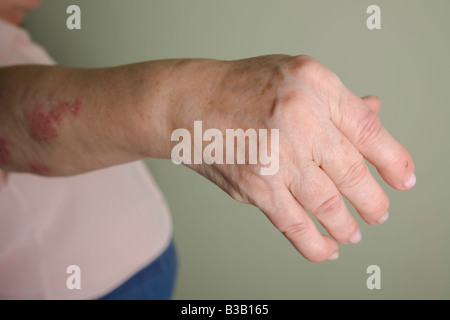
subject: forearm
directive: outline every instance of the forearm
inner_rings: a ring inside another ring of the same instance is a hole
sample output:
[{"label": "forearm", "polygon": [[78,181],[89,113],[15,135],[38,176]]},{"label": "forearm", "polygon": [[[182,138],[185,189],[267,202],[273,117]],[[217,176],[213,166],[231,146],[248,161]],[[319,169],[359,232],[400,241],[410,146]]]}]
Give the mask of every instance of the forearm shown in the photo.
[{"label": "forearm", "polygon": [[183,95],[190,91],[191,79],[187,79],[191,67],[188,60],[166,60],[100,69],[82,69],[53,66],[19,66],[0,69],[0,168],[7,171],[31,172],[48,175],[69,175],[88,171],[147,157],[170,157],[170,135],[174,127],[173,118],[183,103]]}]

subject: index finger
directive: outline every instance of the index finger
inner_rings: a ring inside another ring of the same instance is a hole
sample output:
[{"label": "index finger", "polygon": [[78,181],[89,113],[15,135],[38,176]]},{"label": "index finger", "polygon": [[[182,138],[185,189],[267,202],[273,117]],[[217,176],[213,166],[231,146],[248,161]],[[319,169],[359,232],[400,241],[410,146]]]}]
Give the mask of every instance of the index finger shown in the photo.
[{"label": "index finger", "polygon": [[340,99],[340,104],[336,109],[331,112],[332,120],[339,130],[347,137],[366,159],[376,167],[378,171],[385,181],[397,190],[409,190],[416,184],[415,167],[412,158],[406,148],[390,135],[388,131],[383,127],[377,115],[356,95],[349,91]]}]

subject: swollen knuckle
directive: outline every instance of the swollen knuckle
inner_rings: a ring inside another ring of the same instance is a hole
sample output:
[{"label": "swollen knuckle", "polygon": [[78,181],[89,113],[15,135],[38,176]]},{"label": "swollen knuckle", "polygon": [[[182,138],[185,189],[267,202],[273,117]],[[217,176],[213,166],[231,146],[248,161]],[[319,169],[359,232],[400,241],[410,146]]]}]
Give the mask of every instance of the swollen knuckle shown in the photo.
[{"label": "swollen knuckle", "polygon": [[279,230],[289,239],[294,239],[300,237],[301,237],[306,234],[309,230],[309,226],[308,223],[304,220],[302,220],[295,223],[289,225]]},{"label": "swollen knuckle", "polygon": [[306,55],[295,56],[291,61],[288,71],[295,77],[310,84],[314,88],[322,90],[325,88],[328,90],[332,88],[343,88],[342,83],[337,75],[318,60],[310,56]]},{"label": "swollen knuckle", "polygon": [[329,197],[324,201],[322,201],[315,211],[317,215],[324,216],[328,216],[331,214],[335,213],[338,208],[339,210],[339,208],[341,204],[341,198],[340,194],[336,194],[330,197]]},{"label": "swollen knuckle", "polygon": [[349,165],[344,171],[342,177],[338,183],[338,186],[344,188],[353,188],[358,185],[364,180],[368,173],[368,169],[366,165],[362,156],[360,156]]},{"label": "swollen knuckle", "polygon": [[374,218],[379,217],[383,215],[388,211],[389,205],[389,200],[386,196],[386,199],[381,199],[375,202],[368,208],[367,209],[367,215],[370,217]]},{"label": "swollen knuckle", "polygon": [[358,135],[358,145],[372,145],[380,135],[382,128],[381,122],[378,117],[375,113],[369,112],[363,119],[361,123],[361,128]]},{"label": "swollen knuckle", "polygon": [[292,58],[289,70],[292,74],[301,78],[316,79],[318,74],[322,74],[321,73],[323,69],[323,65],[313,57],[306,55],[300,55]]}]

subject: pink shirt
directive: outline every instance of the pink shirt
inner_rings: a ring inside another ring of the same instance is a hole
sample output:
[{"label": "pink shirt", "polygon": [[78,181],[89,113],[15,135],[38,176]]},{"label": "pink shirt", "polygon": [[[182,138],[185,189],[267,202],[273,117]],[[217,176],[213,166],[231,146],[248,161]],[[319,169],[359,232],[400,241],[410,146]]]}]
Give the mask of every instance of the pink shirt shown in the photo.
[{"label": "pink shirt", "polygon": [[[168,245],[172,236],[172,221],[167,204],[143,162],[139,161],[69,177],[51,178],[21,173],[9,173],[6,180],[0,183],[0,299],[88,299],[100,297],[124,282],[134,273],[159,256]],[[26,31],[0,19],[0,66],[35,63],[42,64],[53,64],[54,62],[41,47],[33,43]],[[66,283],[71,274],[66,271],[70,265],[79,265],[81,289],[69,289]]]}]

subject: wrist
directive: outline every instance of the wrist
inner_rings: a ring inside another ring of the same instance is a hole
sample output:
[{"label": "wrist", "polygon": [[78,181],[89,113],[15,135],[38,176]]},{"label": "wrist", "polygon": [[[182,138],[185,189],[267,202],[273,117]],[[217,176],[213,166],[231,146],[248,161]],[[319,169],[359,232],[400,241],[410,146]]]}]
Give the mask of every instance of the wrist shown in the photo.
[{"label": "wrist", "polygon": [[181,59],[177,60],[168,60],[151,62],[144,65],[145,80],[141,87],[143,99],[138,114],[133,121],[140,131],[140,151],[145,157],[170,158],[173,144],[171,138],[173,131],[179,128],[185,128],[191,131],[194,121],[202,119],[209,101],[211,101],[221,76],[223,62],[203,59]]}]

